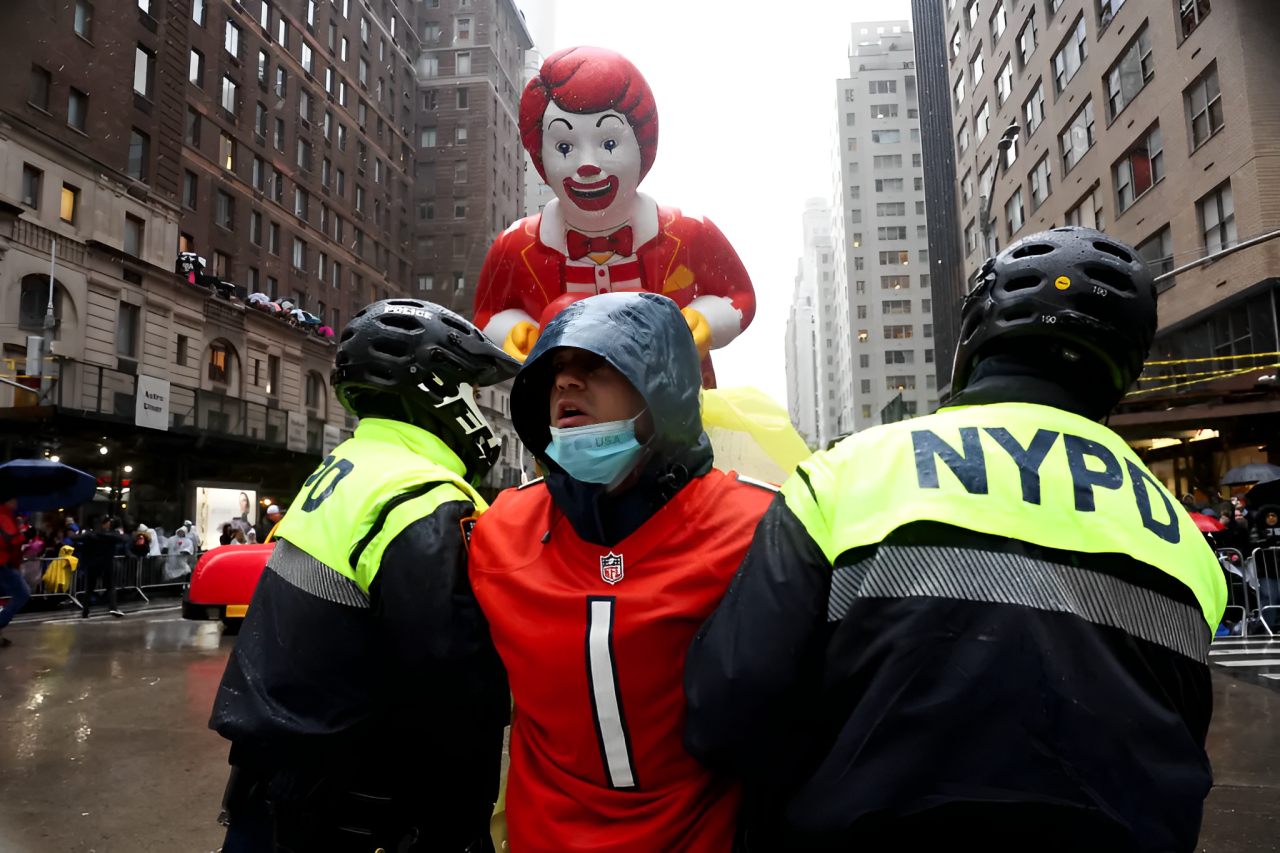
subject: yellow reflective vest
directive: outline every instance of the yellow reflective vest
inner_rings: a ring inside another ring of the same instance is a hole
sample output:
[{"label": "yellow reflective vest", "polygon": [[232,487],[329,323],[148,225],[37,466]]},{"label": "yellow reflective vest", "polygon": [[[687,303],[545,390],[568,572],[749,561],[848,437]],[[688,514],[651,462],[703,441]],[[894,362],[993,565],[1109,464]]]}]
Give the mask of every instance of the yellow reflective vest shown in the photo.
[{"label": "yellow reflective vest", "polygon": [[458,457],[435,435],[409,424],[383,419],[363,418],[353,437],[337,446],[308,479],[274,532],[275,537],[286,541],[354,582],[366,595],[380,565],[383,551],[405,527],[427,516],[443,503],[459,500],[470,501],[480,513],[488,506],[465,477],[465,469]]},{"label": "yellow reflective vest", "polygon": [[1125,554],[1179,580],[1194,593],[1212,632],[1219,625],[1226,601],[1225,582],[1214,554],[1183,508],[1118,435],[1100,424],[1055,408],[1021,402],[945,409],[931,416],[868,429],[801,463],[782,490],[788,505],[830,561],[852,548],[877,544],[895,529],[915,521],[931,521],[1065,551]]}]

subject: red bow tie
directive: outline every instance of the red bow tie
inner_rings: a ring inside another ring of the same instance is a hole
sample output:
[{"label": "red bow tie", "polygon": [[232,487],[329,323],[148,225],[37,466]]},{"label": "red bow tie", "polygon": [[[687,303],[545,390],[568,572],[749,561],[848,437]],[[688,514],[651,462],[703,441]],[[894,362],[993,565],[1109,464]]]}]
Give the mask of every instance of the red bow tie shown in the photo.
[{"label": "red bow tie", "polygon": [[592,253],[614,253],[621,257],[631,256],[633,249],[633,234],[631,226],[624,226],[609,234],[602,236],[590,236],[570,229],[567,234],[567,246],[570,259],[578,260]]}]

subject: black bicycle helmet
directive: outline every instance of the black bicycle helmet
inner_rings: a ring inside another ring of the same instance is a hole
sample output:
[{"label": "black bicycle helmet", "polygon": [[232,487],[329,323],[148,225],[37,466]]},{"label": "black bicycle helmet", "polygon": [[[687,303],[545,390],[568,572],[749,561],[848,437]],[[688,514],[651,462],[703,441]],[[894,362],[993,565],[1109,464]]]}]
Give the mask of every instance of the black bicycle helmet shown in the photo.
[{"label": "black bicycle helmet", "polygon": [[1153,275],[1144,260],[1128,245],[1094,229],[1070,226],[1029,235],[983,263],[972,291],[964,299],[952,378],[953,395],[966,387],[978,362],[988,353],[1014,345],[1056,344],[1070,360],[1072,355],[1095,358],[1109,372],[1117,401],[1139,376],[1154,339],[1157,323],[1157,298]]},{"label": "black bicycle helmet", "polygon": [[340,336],[331,382],[339,402],[357,417],[382,417],[411,423],[437,435],[459,455],[471,477],[478,481],[497,459],[501,444],[474,401],[474,389],[513,378],[521,365],[488,340],[472,323],[444,307],[417,299],[391,299],[372,303],[354,316]]}]

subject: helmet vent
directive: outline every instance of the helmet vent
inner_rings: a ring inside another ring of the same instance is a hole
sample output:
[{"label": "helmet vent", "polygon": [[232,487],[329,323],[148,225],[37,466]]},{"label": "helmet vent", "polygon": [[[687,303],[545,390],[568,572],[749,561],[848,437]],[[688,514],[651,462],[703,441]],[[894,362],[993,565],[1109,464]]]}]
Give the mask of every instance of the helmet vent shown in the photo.
[{"label": "helmet vent", "polygon": [[1013,279],[1007,282],[1003,286],[1003,290],[1007,293],[1038,288],[1042,283],[1042,279],[1038,276],[1022,276]]},{"label": "helmet vent", "polygon": [[1015,249],[1012,253],[1013,258],[1018,259],[1049,254],[1055,250],[1054,246],[1048,244],[1038,243],[1033,243]]},{"label": "helmet vent", "polygon": [[371,341],[369,347],[370,352],[388,356],[395,358],[405,358],[409,353],[409,347],[405,342],[397,340],[384,340]]},{"label": "helmet vent", "polygon": [[1002,323],[1009,324],[1021,323],[1032,319],[1035,315],[1036,311],[1029,307],[1020,306],[1001,313],[999,318]]},{"label": "helmet vent", "polygon": [[345,342],[351,339],[355,335],[356,331],[353,326],[348,326],[343,332],[340,338],[340,342]]},{"label": "helmet vent", "polygon": [[389,313],[383,313],[377,317],[377,321],[381,326],[413,332],[420,331],[422,327],[419,319],[409,315]]},{"label": "helmet vent", "polygon": [[465,334],[469,335],[471,331],[471,326],[467,323],[459,318],[446,314],[442,314],[441,319],[445,324]]},{"label": "helmet vent", "polygon": [[1103,265],[1087,265],[1084,271],[1088,277],[1114,291],[1125,293],[1131,293],[1135,292],[1135,286],[1131,278],[1125,273]]},{"label": "helmet vent", "polygon": [[1116,257],[1127,263],[1132,263],[1134,259],[1131,254],[1120,247],[1110,243],[1099,241],[1093,243],[1094,248],[1100,251]]}]

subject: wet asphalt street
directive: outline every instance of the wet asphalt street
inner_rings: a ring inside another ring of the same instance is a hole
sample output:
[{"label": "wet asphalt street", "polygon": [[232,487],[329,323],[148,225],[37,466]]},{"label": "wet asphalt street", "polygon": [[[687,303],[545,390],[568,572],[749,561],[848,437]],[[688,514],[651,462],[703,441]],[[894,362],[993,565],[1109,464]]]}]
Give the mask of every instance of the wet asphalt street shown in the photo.
[{"label": "wet asphalt street", "polygon": [[[86,622],[64,616],[17,622],[4,632],[14,641],[0,655],[0,833],[0,853],[113,853],[153,851],[204,853],[219,850],[223,833],[216,821],[227,773],[225,743],[207,728],[208,713],[233,640],[221,637],[219,624],[185,622],[171,605],[130,613],[123,621],[99,615]],[[1280,850],[1280,645],[1234,642],[1214,645],[1215,717],[1208,744],[1218,783],[1208,800],[1200,849],[1212,853]]]}]

